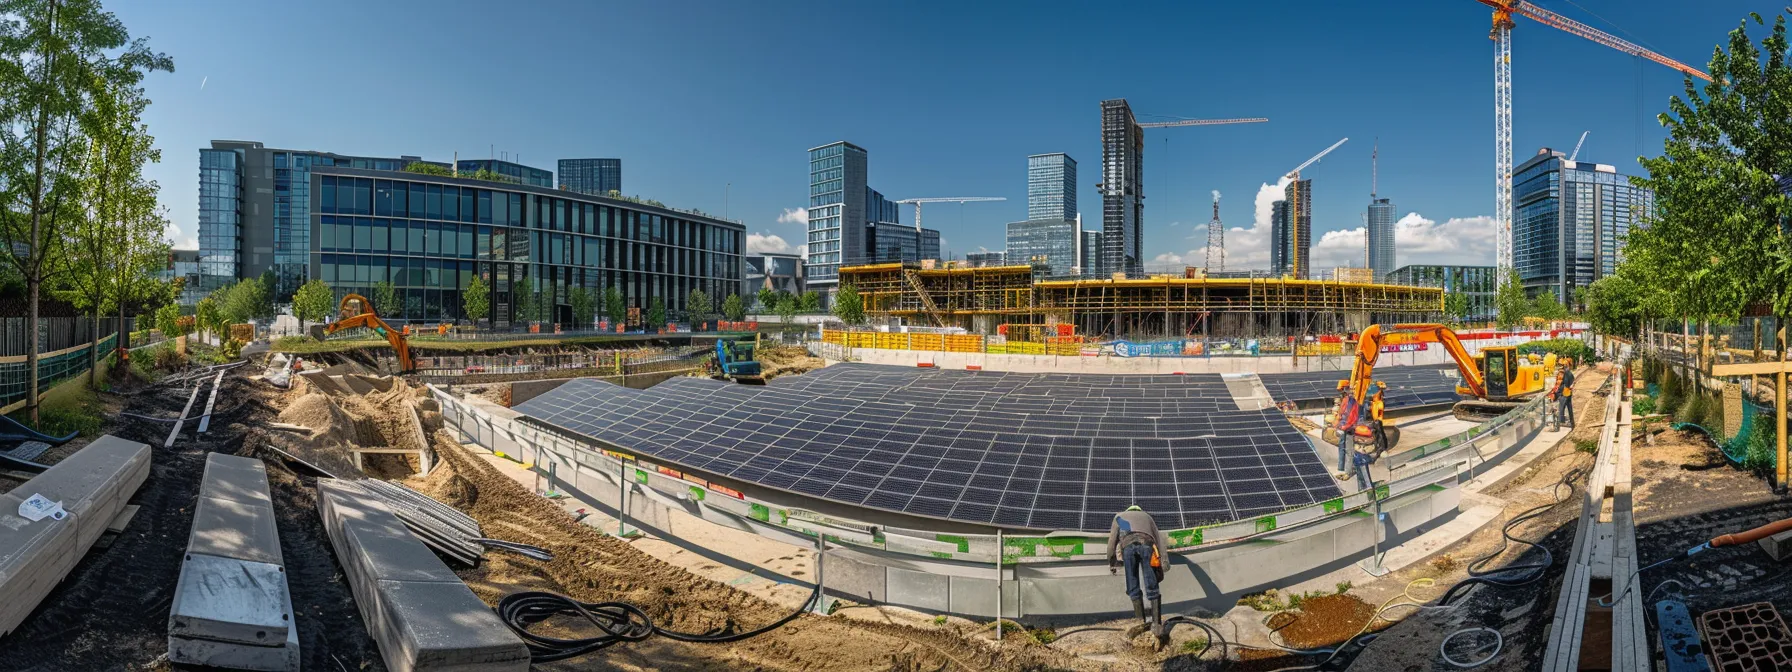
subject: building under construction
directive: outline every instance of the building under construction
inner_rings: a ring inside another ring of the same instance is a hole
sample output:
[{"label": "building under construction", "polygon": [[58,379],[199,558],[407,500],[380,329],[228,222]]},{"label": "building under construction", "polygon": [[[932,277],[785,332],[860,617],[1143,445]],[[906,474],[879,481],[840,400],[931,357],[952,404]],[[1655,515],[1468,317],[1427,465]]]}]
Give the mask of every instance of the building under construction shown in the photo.
[{"label": "building under construction", "polygon": [[1442,289],[1382,284],[1273,278],[1220,278],[1157,276],[1137,279],[1034,280],[1031,266],[925,268],[915,264],[879,264],[841,268],[841,286],[853,285],[864,299],[867,314],[875,319],[900,318],[908,324],[942,327],[961,327],[977,333],[995,333],[1000,325],[1074,325],[1079,334],[1133,338],[1201,336],[1226,337],[1273,337],[1357,331],[1373,323],[1434,321],[1442,317]]}]

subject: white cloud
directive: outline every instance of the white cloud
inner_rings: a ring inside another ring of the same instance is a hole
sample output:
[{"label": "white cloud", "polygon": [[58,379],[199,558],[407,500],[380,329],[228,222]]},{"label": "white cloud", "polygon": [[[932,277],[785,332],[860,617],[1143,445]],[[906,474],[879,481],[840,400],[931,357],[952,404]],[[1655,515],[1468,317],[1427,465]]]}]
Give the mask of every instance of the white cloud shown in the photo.
[{"label": "white cloud", "polygon": [[801,224],[806,225],[808,220],[807,208],[786,208],[776,221],[780,223]]},{"label": "white cloud", "polygon": [[189,236],[180,240],[173,245],[174,249],[193,250],[198,249],[198,242],[196,237]]},{"label": "white cloud", "polygon": [[1153,267],[1160,266],[1173,266],[1185,264],[1183,256],[1173,253],[1164,253],[1156,256],[1151,263]]},{"label": "white cloud", "polygon": [[749,253],[793,253],[797,252],[796,248],[780,236],[769,233],[748,233],[745,250]]},{"label": "white cloud", "polygon": [[[1494,220],[1489,216],[1451,218],[1440,223],[1412,211],[1395,224],[1396,266],[1418,263],[1443,264],[1492,265],[1494,253]],[[1274,201],[1280,199],[1287,182],[1285,178],[1274,185],[1262,184],[1255,200],[1255,219],[1250,227],[1229,227],[1225,235],[1225,266],[1226,270],[1267,269],[1269,265],[1270,221]],[[1312,250],[1312,270],[1317,276],[1337,266],[1362,266],[1366,263],[1364,227],[1325,232],[1314,244]],[[1201,228],[1190,237],[1203,243],[1181,254],[1167,253],[1158,255],[1149,266],[1154,272],[1178,271],[1183,263],[1204,264],[1206,260],[1205,229]]]}]

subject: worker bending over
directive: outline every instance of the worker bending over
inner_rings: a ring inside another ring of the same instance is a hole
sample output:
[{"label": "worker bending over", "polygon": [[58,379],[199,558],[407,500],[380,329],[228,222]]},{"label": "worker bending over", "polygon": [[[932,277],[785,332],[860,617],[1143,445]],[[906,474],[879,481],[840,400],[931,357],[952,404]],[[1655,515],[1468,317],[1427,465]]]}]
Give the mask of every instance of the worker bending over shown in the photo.
[{"label": "worker bending over", "polygon": [[[1372,483],[1369,466],[1390,449],[1384,423],[1385,401],[1385,384],[1379,381],[1372,381],[1368,390],[1364,404],[1364,417],[1362,422],[1339,432],[1338,440],[1339,458],[1339,470],[1336,476],[1337,480],[1347,481],[1353,472],[1356,476],[1359,490],[1367,490]],[[1372,441],[1366,444],[1356,442],[1359,432],[1367,432]]]},{"label": "worker bending over", "polygon": [[[1161,636],[1161,598],[1159,584],[1167,542],[1152,517],[1134,504],[1114,517],[1108,538],[1107,555],[1111,574],[1123,564],[1126,575],[1126,593],[1131,600],[1135,615],[1140,623],[1128,630],[1128,636],[1133,637],[1149,628],[1154,636]],[[1147,618],[1144,600],[1150,600],[1151,613]]]}]

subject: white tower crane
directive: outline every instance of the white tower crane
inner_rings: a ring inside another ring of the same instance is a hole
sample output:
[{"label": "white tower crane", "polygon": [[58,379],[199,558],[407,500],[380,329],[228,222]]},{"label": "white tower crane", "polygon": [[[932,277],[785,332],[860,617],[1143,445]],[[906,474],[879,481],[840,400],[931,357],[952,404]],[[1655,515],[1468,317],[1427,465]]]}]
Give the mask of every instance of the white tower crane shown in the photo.
[{"label": "white tower crane", "polygon": [[1589,132],[1584,130],[1567,160],[1571,162],[1575,161],[1582,146]]},{"label": "white tower crane", "polygon": [[1005,197],[947,197],[945,198],[919,198],[898,200],[893,202],[901,204],[913,204],[915,208],[914,224],[918,233],[922,227],[922,205],[926,203],[947,202],[965,203],[970,202],[1005,201]]}]

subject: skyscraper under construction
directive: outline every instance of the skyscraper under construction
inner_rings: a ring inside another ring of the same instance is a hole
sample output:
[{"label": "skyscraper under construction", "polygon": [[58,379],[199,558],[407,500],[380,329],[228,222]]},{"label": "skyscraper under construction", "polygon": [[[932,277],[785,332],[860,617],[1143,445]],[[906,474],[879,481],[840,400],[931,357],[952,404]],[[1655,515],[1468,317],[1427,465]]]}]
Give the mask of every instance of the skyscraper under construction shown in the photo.
[{"label": "skyscraper under construction", "polygon": [[1287,249],[1285,253],[1287,273],[1296,279],[1311,279],[1310,253],[1312,240],[1311,193],[1311,179],[1292,181],[1285,187],[1283,199],[1286,203]]},{"label": "skyscraper under construction", "polygon": [[1144,144],[1142,130],[1125,99],[1101,101],[1102,125],[1102,146],[1101,189],[1103,204],[1102,248],[1099,273],[1106,274],[1121,272],[1131,275],[1142,275],[1142,224],[1143,202],[1142,156]]}]

